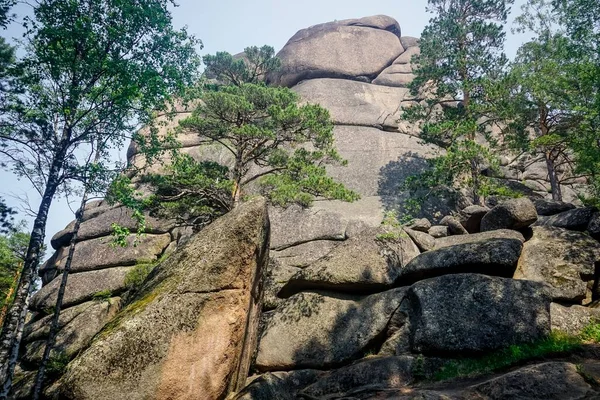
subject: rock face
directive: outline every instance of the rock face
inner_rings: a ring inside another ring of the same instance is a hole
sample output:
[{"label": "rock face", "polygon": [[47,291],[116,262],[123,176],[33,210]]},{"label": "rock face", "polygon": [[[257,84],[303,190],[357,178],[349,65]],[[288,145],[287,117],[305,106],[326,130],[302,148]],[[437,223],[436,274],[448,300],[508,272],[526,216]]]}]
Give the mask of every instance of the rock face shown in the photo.
[{"label": "rock face", "polygon": [[256,337],[260,307],[260,276],[268,256],[268,220],[265,202],[259,199],[244,205],[215,222],[194,237],[168,260],[158,266],[137,297],[100,335],[87,350],[70,365],[61,385],[61,396],[72,399],[139,399],[156,398],[219,399],[242,387],[247,375]]},{"label": "rock face", "polygon": [[292,86],[302,80],[318,78],[344,78],[357,79],[361,78],[370,81],[395,60],[404,50],[400,42],[400,29],[398,23],[391,18],[384,16],[376,16],[353,20],[347,20],[316,25],[300,31],[294,35],[277,55],[282,61],[281,69],[270,77],[271,82],[283,86]]},{"label": "rock face", "polygon": [[397,283],[408,284],[424,279],[446,274],[470,272],[496,276],[511,277],[515,271],[523,245],[518,239],[490,239],[489,240],[455,245],[423,253],[416,257],[400,271]]},{"label": "rock face", "polygon": [[594,278],[596,262],[600,261],[600,244],[596,241],[583,233],[571,231],[562,228],[548,227],[533,227],[533,237],[524,244],[523,251],[514,276],[517,279],[524,279],[544,282],[550,285],[553,299],[575,303],[580,303],[586,298],[587,282]]},{"label": "rock face", "polygon": [[422,281],[411,286],[407,294],[410,313],[411,347],[413,351],[436,355],[478,353],[504,347],[517,343],[530,342],[543,337],[550,332],[549,300],[543,285],[535,282],[523,281],[473,274],[444,275],[443,276]]},{"label": "rock face", "polygon": [[301,293],[291,297],[267,319],[265,329],[260,341],[255,366],[261,371],[307,368],[335,365],[360,357],[366,352],[373,341],[383,333],[392,315],[404,297],[406,289],[401,288],[362,298],[343,296],[331,297],[315,293]]},{"label": "rock face", "polygon": [[536,209],[532,201],[526,198],[518,198],[506,201],[492,208],[481,220],[481,231],[487,231],[501,229],[521,229],[527,227],[535,222],[538,218]]}]

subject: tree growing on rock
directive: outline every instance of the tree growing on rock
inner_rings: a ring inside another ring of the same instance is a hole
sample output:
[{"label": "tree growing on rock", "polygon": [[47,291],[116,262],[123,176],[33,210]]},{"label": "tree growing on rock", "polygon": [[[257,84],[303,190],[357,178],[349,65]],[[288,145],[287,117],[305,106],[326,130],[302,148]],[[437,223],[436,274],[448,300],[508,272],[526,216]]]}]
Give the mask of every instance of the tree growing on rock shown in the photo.
[{"label": "tree growing on rock", "polygon": [[422,102],[405,109],[403,118],[423,124],[420,135],[424,141],[436,144],[445,149],[445,154],[432,160],[432,169],[418,180],[422,185],[430,187],[443,187],[468,188],[475,203],[481,203],[481,197],[490,187],[480,172],[494,164],[494,158],[489,150],[479,139],[486,137],[491,121],[484,117],[485,94],[482,89],[486,79],[494,79],[502,70],[508,60],[502,52],[505,34],[502,26],[507,20],[508,9],[514,0],[428,0],[428,9],[433,15],[423,32],[420,43],[421,54],[414,60],[418,66],[415,71],[416,78],[411,85],[411,92],[418,97],[428,94]]},{"label": "tree growing on rock", "polygon": [[273,204],[282,205],[297,203],[307,207],[317,197],[353,201],[359,196],[327,175],[326,165],[344,162],[334,148],[333,125],[326,109],[314,104],[299,104],[299,97],[288,88],[270,87],[260,81],[265,74],[279,65],[271,47],[247,48],[244,57],[236,60],[226,52],[204,58],[207,65],[207,73],[221,83],[204,86],[197,100],[199,104],[190,117],[180,121],[179,132],[198,135],[202,144],[219,146],[227,153],[229,160],[220,164],[213,161],[196,161],[187,155],[176,152],[171,163],[163,173],[141,176],[141,182],[151,184],[155,194],[145,198],[137,198],[128,178],[123,176],[113,185],[112,198],[140,210],[145,209],[164,217],[173,217],[183,223],[201,227],[238,205],[250,187],[266,196]]},{"label": "tree growing on rock", "polygon": [[3,116],[0,134],[0,153],[3,159],[17,174],[30,180],[41,197],[14,303],[7,316],[0,340],[0,381],[5,384],[0,398],[5,398],[10,388],[26,311],[26,304],[40,259],[47,217],[53,199],[81,176],[81,150],[89,149],[93,143],[103,143],[102,161],[110,157],[110,149],[121,146],[139,124],[150,121],[154,111],[163,107],[170,97],[192,82],[198,66],[196,51],[197,41],[184,30],[178,31],[172,27],[169,6],[175,4],[169,0],[141,0],[134,3],[111,0],[80,0],[76,1],[42,0],[35,5],[33,18],[27,20],[27,53],[19,63],[24,73],[19,83],[23,93],[10,106]]}]

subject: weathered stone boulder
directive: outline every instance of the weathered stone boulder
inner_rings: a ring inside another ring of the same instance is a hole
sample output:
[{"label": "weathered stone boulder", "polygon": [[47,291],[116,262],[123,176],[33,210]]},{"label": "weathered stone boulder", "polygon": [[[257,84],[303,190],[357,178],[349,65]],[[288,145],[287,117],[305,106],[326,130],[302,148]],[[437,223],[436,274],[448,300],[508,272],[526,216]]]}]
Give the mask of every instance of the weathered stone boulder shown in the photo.
[{"label": "weathered stone boulder", "polygon": [[421,281],[411,286],[407,293],[411,335],[411,346],[413,351],[438,356],[446,354],[464,355],[470,353],[479,353],[505,347],[514,344],[533,341],[542,338],[550,332],[550,300],[543,284],[536,282],[524,281],[474,274],[455,274],[442,276]]},{"label": "weathered stone boulder", "polygon": [[299,94],[304,101],[313,104],[319,104],[330,112],[333,123],[341,125],[352,125],[367,126],[382,129],[397,129],[400,116],[399,104],[404,100],[412,98],[407,88],[396,88],[376,85],[343,79],[312,79],[304,81],[293,87],[293,91]]},{"label": "weathered stone boulder", "polygon": [[468,400],[490,399],[499,400],[525,399],[532,400],[574,400],[593,399],[599,396],[578,372],[577,365],[565,362],[548,362],[541,364],[527,366],[501,376],[473,386],[463,394],[463,399]]},{"label": "weathered stone boulder", "polygon": [[255,367],[261,371],[268,371],[307,368],[317,368],[322,369],[361,357],[385,331],[388,322],[404,297],[407,288],[400,288],[361,298],[357,297],[338,295],[332,297],[316,293],[299,293],[289,298],[267,318],[266,325],[260,341]]},{"label": "weathered stone boulder", "polygon": [[[136,235],[130,235],[127,239],[127,247],[115,247],[111,245],[112,237],[98,238],[76,243],[71,265],[71,272],[78,272],[94,270],[117,266],[124,266],[133,265],[137,263],[146,263],[155,261],[162,253],[171,241],[171,237],[168,233],[160,235],[147,234],[138,238]],[[69,251],[68,247],[64,247],[56,251],[58,252],[40,269],[40,274],[44,274],[44,270],[54,269],[63,270]]]},{"label": "weathered stone boulder", "polygon": [[448,227],[443,225],[435,225],[430,228],[428,232],[429,234],[430,235],[436,239],[447,237],[449,233]]},{"label": "weathered stone boulder", "polygon": [[214,222],[192,238],[168,259],[157,267],[141,289],[138,296],[98,335],[92,345],[71,363],[60,382],[60,398],[77,399],[139,399],[158,398],[220,399],[243,387],[248,373],[256,338],[261,294],[260,276],[268,258],[268,217],[264,200],[256,199],[241,206]]},{"label": "weathered stone boulder", "polygon": [[[137,232],[137,223],[132,217],[133,210],[124,207],[109,208],[100,214],[81,223],[78,233],[78,240],[81,241],[110,235],[112,231],[112,225],[114,223],[129,229],[133,232]],[[166,233],[173,227],[173,223],[168,221],[146,216],[146,232],[159,234]],[[72,236],[72,230],[74,223],[73,221],[63,230],[57,233],[52,237],[51,242],[52,247],[57,250],[64,246],[68,245]]]},{"label": "weathered stone boulder", "polygon": [[382,16],[374,16],[353,20],[347,20],[316,25],[299,31],[291,38],[277,55],[281,60],[281,69],[267,77],[270,82],[278,85],[290,87],[303,80],[319,78],[341,78],[370,81],[395,60],[404,50],[400,42],[400,29],[398,23],[390,17]]},{"label": "weathered stone boulder", "polygon": [[[101,293],[113,296],[120,294],[126,289],[126,276],[136,267],[116,267],[93,271],[69,274],[63,302],[63,307],[68,307],[91,300],[94,296]],[[57,296],[62,276],[60,274],[48,284],[42,288],[32,296],[30,303],[30,308],[37,310],[42,310],[47,311],[53,309],[56,303]]]},{"label": "weathered stone boulder", "polygon": [[418,218],[420,219],[415,219],[405,226],[405,227],[413,230],[422,232],[427,233],[431,227],[432,226],[430,221],[426,218]]},{"label": "weathered stone boulder", "polygon": [[435,244],[435,248],[438,249],[450,246],[461,244],[473,243],[490,240],[491,239],[516,239],[524,243],[525,241],[524,235],[517,231],[508,229],[500,229],[498,230],[490,231],[466,235],[455,235],[436,239]]},{"label": "weathered stone boulder", "polygon": [[447,274],[465,273],[469,272],[495,276],[512,277],[516,267],[523,246],[521,241],[514,239],[490,239],[470,243],[460,244],[430,251],[420,254],[400,270],[397,284],[409,284],[424,279]]},{"label": "weathered stone boulder", "polygon": [[389,233],[390,237],[383,237],[384,230],[380,228],[373,228],[364,231],[357,236],[346,240],[327,255],[320,259],[310,266],[299,271],[291,277],[279,293],[279,297],[288,297],[300,291],[313,290],[332,290],[338,292],[349,292],[353,294],[366,294],[384,290],[390,288],[398,276],[400,270],[419,254],[418,247],[401,231]]},{"label": "weathered stone boulder", "polygon": [[486,214],[490,211],[487,207],[477,205],[473,205],[465,208],[460,212],[459,217],[460,222],[466,230],[470,233],[476,233],[480,232],[481,221]]},{"label": "weathered stone boulder", "polygon": [[468,232],[462,225],[458,219],[452,216],[448,215],[440,220],[440,224],[448,227],[449,232],[453,235],[463,235],[468,234]]},{"label": "weathered stone boulder", "polygon": [[329,253],[343,242],[339,240],[314,240],[308,242],[295,245],[278,251],[274,250],[270,252],[271,257],[276,258],[281,265],[299,268],[304,268],[315,262]]},{"label": "weathered stone boulder", "polygon": [[588,224],[587,229],[588,233],[596,240],[600,240],[600,213],[596,212],[597,213],[594,213],[591,219]]},{"label": "weathered stone boulder", "polygon": [[520,229],[525,228],[536,222],[538,216],[533,202],[527,198],[522,198],[510,199],[494,207],[482,218],[480,226],[482,231],[489,231],[499,229]]},{"label": "weathered stone boulder", "polygon": [[411,82],[417,77],[404,66],[408,64],[392,64],[381,72],[372,82],[373,84],[378,85],[391,86],[389,87],[408,88]]},{"label": "weathered stone boulder", "polygon": [[571,210],[577,208],[572,204],[554,200],[544,199],[537,198],[533,200],[536,210],[539,216],[549,216],[557,214],[566,211]]},{"label": "weathered stone boulder", "polygon": [[411,356],[401,356],[399,357],[370,357],[349,366],[340,368],[320,377],[316,382],[302,390],[299,394],[311,398],[345,398],[351,396],[354,391],[368,388],[372,391],[397,389],[407,386],[415,380],[412,373],[415,363],[415,358]]},{"label": "weathered stone boulder", "polygon": [[299,370],[286,372],[282,371],[274,372],[268,372],[256,378],[242,390],[236,394],[233,400],[296,400],[298,392],[307,386],[315,382],[323,372],[316,370]]},{"label": "weathered stone boulder", "polygon": [[580,334],[586,326],[592,322],[600,320],[600,310],[576,305],[564,306],[556,303],[552,303],[550,308],[551,324],[552,330],[555,330],[568,333],[574,335]]},{"label": "weathered stone boulder", "polygon": [[[72,358],[82,350],[88,347],[92,339],[117,313],[120,309],[121,299],[117,297],[106,300],[94,301],[82,304],[87,307],[69,322],[61,327],[56,337],[55,347],[53,349],[54,354],[60,354],[69,358]],[[31,337],[25,339],[26,344],[25,348],[26,352],[22,359],[31,364],[37,364],[41,361],[44,351],[46,343],[46,337],[49,332],[50,321],[51,315],[43,319],[46,325],[42,331],[47,333],[38,337],[33,342]]]},{"label": "weathered stone boulder", "polygon": [[600,259],[600,245],[597,241],[582,233],[554,227],[532,227],[533,233],[531,239],[525,243],[523,249],[514,278],[544,282],[550,285],[553,298],[557,300],[579,303],[586,298],[587,286],[586,282],[594,278],[595,270],[595,265]]},{"label": "weathered stone boulder", "polygon": [[432,236],[427,233],[419,231],[414,230],[409,228],[403,228],[407,235],[408,235],[421,251],[425,252],[431,250],[435,247],[435,240]]},{"label": "weathered stone boulder", "polygon": [[578,208],[566,211],[547,217],[542,218],[535,224],[538,226],[549,226],[567,229],[577,231],[585,231],[587,228],[589,223],[597,209],[594,207],[584,207],[582,208]]}]

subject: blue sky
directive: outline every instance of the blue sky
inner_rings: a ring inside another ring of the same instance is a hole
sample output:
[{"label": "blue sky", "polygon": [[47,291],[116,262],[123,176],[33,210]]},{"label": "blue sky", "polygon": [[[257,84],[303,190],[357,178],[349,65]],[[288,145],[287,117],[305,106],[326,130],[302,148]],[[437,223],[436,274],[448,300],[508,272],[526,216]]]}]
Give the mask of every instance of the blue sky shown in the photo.
[{"label": "blue sky", "polygon": [[[174,24],[178,27],[187,26],[190,33],[201,39],[204,45],[201,54],[212,54],[218,51],[227,51],[233,54],[240,52],[247,46],[268,44],[279,50],[296,31],[312,25],[329,21],[383,14],[393,17],[399,22],[404,36],[419,36],[430,17],[425,9],[426,1],[404,0],[316,0],[292,1],[274,0],[223,0],[204,2],[197,0],[178,0],[179,6],[173,10]],[[17,180],[10,172],[0,171],[0,195],[6,198],[8,204],[18,208],[21,202],[13,197],[28,197],[32,208],[37,209],[39,198],[26,180]],[[46,242],[48,243],[53,234],[64,228],[73,218],[73,214],[64,199],[58,199],[52,206],[47,226]],[[511,58],[527,37],[522,35],[515,36],[510,33],[511,24],[509,24],[506,51]],[[17,38],[21,36],[22,29],[18,20],[4,32],[6,38]],[[20,3],[14,10],[20,17],[31,12],[30,6]],[[511,19],[518,14],[520,6],[526,0],[516,0]],[[18,218],[31,221],[22,211]],[[78,205],[77,199],[73,199],[73,209]],[[46,256],[50,256],[53,251],[49,251]]]}]

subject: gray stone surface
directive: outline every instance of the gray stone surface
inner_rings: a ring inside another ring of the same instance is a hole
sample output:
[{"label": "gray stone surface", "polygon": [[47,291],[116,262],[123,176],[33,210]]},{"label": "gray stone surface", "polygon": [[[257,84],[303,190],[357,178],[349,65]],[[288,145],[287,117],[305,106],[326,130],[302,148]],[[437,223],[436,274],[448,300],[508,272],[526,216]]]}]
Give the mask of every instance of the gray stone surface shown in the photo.
[{"label": "gray stone surface", "polygon": [[335,145],[342,157],[348,160],[348,166],[328,167],[329,173],[348,187],[356,191],[363,196],[384,196],[388,195],[398,197],[399,187],[406,178],[423,171],[426,167],[426,159],[434,156],[439,149],[435,146],[423,144],[418,138],[397,132],[385,132],[375,128],[355,126],[336,126],[334,129]]},{"label": "gray stone surface", "polygon": [[442,276],[421,281],[411,286],[407,293],[408,305],[411,327],[411,346],[413,351],[437,356],[453,354],[463,356],[470,353],[481,353],[519,343],[529,342],[542,338],[550,332],[550,302],[543,284],[536,282],[524,281],[474,274],[455,274]]},{"label": "gray stone surface", "polygon": [[278,260],[280,259],[271,258],[266,272],[264,278],[263,310],[266,311],[277,308],[284,300],[280,297],[278,295],[281,290],[289,281],[294,275],[300,271],[299,268],[283,264]]},{"label": "gray stone surface", "polygon": [[352,238],[346,240],[328,254],[308,267],[299,271],[291,277],[279,293],[280,297],[288,297],[301,291],[314,290],[329,290],[359,294],[372,293],[390,288],[398,276],[400,270],[420,253],[413,242],[400,231],[392,233],[393,238],[387,239],[378,239],[384,230],[380,228],[371,228]]},{"label": "gray stone surface", "polygon": [[[93,301],[92,304],[67,324],[61,328],[56,337],[56,342],[53,350],[54,354],[62,354],[70,359],[76,356],[79,352],[88,347],[92,339],[117,313],[120,309],[121,303],[121,299],[117,297],[101,301]],[[25,354],[22,359],[31,364],[39,364],[45,349],[46,343],[46,337],[43,337],[38,340],[28,343],[25,347]]]},{"label": "gray stone surface", "polygon": [[[23,343],[27,343],[41,339],[48,336],[51,324],[53,318],[53,314],[47,315],[39,319],[32,320],[25,325],[22,339]],[[61,312],[59,318],[59,329],[61,329],[72,321],[82,313],[98,303],[95,301],[90,301],[75,306],[61,309]]]},{"label": "gray stone surface", "polygon": [[[67,307],[87,301],[92,299],[94,295],[100,292],[108,292],[112,295],[118,295],[126,289],[125,281],[128,272],[135,267],[116,267],[94,271],[75,273],[69,275],[63,301],[63,307]],[[30,308],[37,310],[50,310],[55,306],[57,294],[60,284],[61,277],[60,275],[33,295],[30,302]]]},{"label": "gray stone surface", "polygon": [[588,233],[596,240],[600,240],[600,213],[596,212],[597,213],[594,213],[591,219],[588,224],[587,229]]},{"label": "gray stone surface", "polygon": [[317,368],[321,369],[360,357],[369,345],[384,332],[390,318],[404,297],[407,288],[400,288],[362,298],[346,296],[331,297],[315,293],[300,293],[288,299],[268,317],[260,342],[255,366],[259,371],[267,371],[306,368]]},{"label": "gray stone surface", "polygon": [[587,286],[586,282],[593,279],[595,271],[595,263],[600,261],[600,245],[597,241],[582,233],[554,227],[532,227],[533,235],[524,245],[523,250],[514,278],[544,282],[550,285],[553,298],[557,300],[579,303],[586,298]]},{"label": "gray stone surface", "polygon": [[304,268],[310,265],[330,252],[343,242],[342,241],[336,240],[315,240],[309,242],[286,248],[279,251],[271,251],[270,253],[271,257],[276,258],[281,265],[299,268]]},{"label": "gray stone surface", "polygon": [[[144,235],[138,238],[137,235],[130,235],[127,239],[127,247],[115,247],[112,243],[112,237],[97,238],[77,243],[71,264],[71,272],[78,272],[102,269],[108,267],[133,265],[137,263],[146,263],[155,261],[171,241],[171,235],[167,233],[160,235],[154,235],[150,234]],[[69,252],[68,247],[64,247],[56,251],[58,252],[53,257],[52,262],[45,264],[41,269],[41,274],[46,269],[63,269]]]},{"label": "gray stone surface", "polygon": [[432,236],[427,233],[419,231],[414,230],[409,228],[403,228],[406,233],[413,241],[421,251],[425,252],[431,250],[435,247],[435,240]]},{"label": "gray stone surface", "polygon": [[473,205],[465,208],[459,213],[459,220],[465,229],[470,233],[476,233],[480,232],[481,221],[485,214],[490,211],[487,207],[477,205]]},{"label": "gray stone surface", "polygon": [[564,202],[547,199],[534,199],[533,201],[538,215],[543,216],[549,216],[553,215],[576,208],[573,204]]},{"label": "gray stone surface", "polygon": [[526,242],[523,234],[517,231],[506,229],[497,230],[466,235],[455,235],[436,239],[435,248],[438,249],[459,244],[474,243],[491,239],[516,239],[522,242]]},{"label": "gray stone surface", "polygon": [[489,231],[499,229],[520,229],[525,228],[536,222],[538,216],[534,204],[530,199],[524,197],[504,201],[491,209],[481,220],[481,231]]},{"label": "gray stone surface", "polygon": [[566,211],[547,217],[540,218],[540,219],[536,224],[536,226],[550,226],[578,231],[585,231],[587,228],[589,223],[597,209],[594,207],[584,207],[582,208],[578,208]]},{"label": "gray stone surface", "polygon": [[428,232],[431,227],[432,226],[430,221],[426,218],[420,218],[412,221],[408,224],[407,223],[406,227],[417,231],[428,233]]},{"label": "gray stone surface", "polygon": [[447,237],[449,233],[448,228],[447,226],[441,225],[434,225],[429,229],[428,233],[433,237],[436,239]]},{"label": "gray stone surface", "polygon": [[565,362],[549,362],[541,364],[527,366],[474,386],[463,395],[465,400],[485,399],[504,400],[522,399],[535,400],[573,400],[594,399],[598,398],[600,394],[594,391],[579,373],[576,365]]},{"label": "gray stone surface", "polygon": [[579,335],[586,326],[591,322],[600,321],[600,309],[589,308],[577,305],[564,306],[556,303],[552,303],[550,308],[551,324],[551,329],[568,333],[572,335]]},{"label": "gray stone surface", "polygon": [[440,222],[440,224],[443,225],[447,226],[449,231],[452,235],[464,235],[468,234],[468,232],[462,225],[458,219],[452,216],[446,215]]},{"label": "gray stone surface", "polygon": [[315,398],[346,398],[358,390],[362,391],[367,387],[370,391],[381,390],[391,390],[406,387],[415,380],[412,374],[415,363],[415,358],[410,356],[402,356],[398,357],[369,357],[356,363],[333,371],[319,378],[316,382],[302,390],[299,394]]},{"label": "gray stone surface", "polygon": [[416,257],[401,270],[396,284],[409,284],[424,279],[447,274],[466,273],[475,273],[512,278],[523,246],[522,242],[516,239],[489,239],[470,243],[459,244],[430,251],[423,253]]},{"label": "gray stone surface", "polygon": [[268,258],[268,220],[266,204],[263,199],[256,199],[242,205],[215,221],[192,238],[178,251],[157,267],[133,300],[110,325],[97,336],[91,346],[74,360],[60,382],[60,398],[81,399],[98,399],[103,398],[121,400],[203,398],[208,399],[222,399],[243,387],[247,378],[257,334],[261,288],[259,281]]},{"label": "gray stone surface", "polygon": [[231,400],[296,400],[298,392],[307,386],[315,382],[323,372],[316,370],[298,370],[286,372],[282,371],[274,372],[268,372],[257,377]]},{"label": "gray stone surface", "polygon": [[[127,228],[134,232],[138,229],[135,220],[131,218],[133,211],[124,207],[116,207],[108,210],[97,216],[86,221],[81,224],[78,234],[78,240],[81,241],[104,236],[110,235],[112,231],[112,224],[115,223]],[[146,216],[146,232],[160,234],[168,232],[174,226],[171,222]],[[67,246],[72,236],[72,223],[66,228],[59,232],[52,237],[51,244],[54,249],[59,249],[60,247]]]},{"label": "gray stone surface", "polygon": [[408,88],[410,84],[416,77],[416,75],[410,72],[407,72],[406,64],[393,64],[388,67],[381,72],[372,82],[373,84],[393,87],[404,88]]},{"label": "gray stone surface", "polygon": [[408,50],[409,49],[414,47],[418,48],[420,39],[415,37],[407,36],[402,36],[400,39],[403,47]]},{"label": "gray stone surface", "polygon": [[299,94],[304,101],[324,107],[330,112],[333,123],[341,125],[356,125],[372,127],[383,129],[397,129],[400,116],[400,103],[405,100],[412,99],[408,89],[388,87],[343,79],[328,79],[313,79],[304,81],[293,87],[293,91]]},{"label": "gray stone surface", "polygon": [[390,17],[380,16],[376,16],[355,20],[347,20],[316,25],[299,31],[291,38],[277,55],[281,60],[282,64],[281,69],[269,76],[269,81],[274,84],[290,87],[303,80],[318,78],[342,78],[370,80],[378,74],[404,51],[399,38],[399,28],[397,22]]}]

